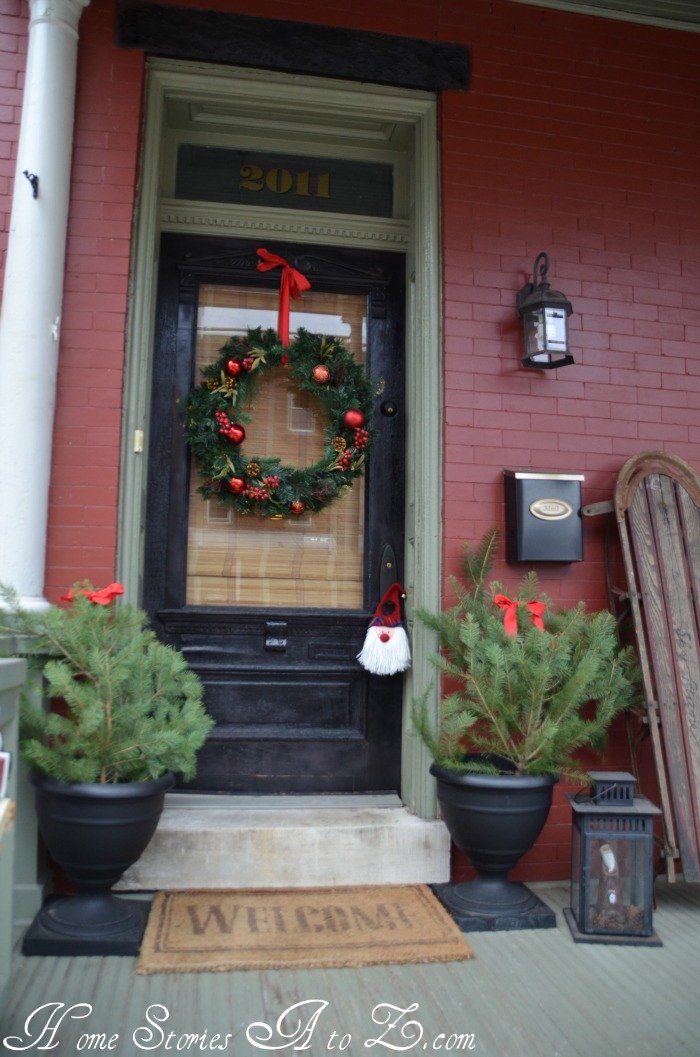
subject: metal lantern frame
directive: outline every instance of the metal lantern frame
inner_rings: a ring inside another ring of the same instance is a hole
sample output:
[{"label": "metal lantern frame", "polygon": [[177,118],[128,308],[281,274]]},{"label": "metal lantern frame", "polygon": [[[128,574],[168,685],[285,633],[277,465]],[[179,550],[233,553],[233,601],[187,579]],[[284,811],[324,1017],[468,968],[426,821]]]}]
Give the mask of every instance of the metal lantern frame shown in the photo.
[{"label": "metal lantern frame", "polygon": [[568,319],[574,309],[564,293],[551,289],[548,281],[549,255],[542,251],[535,260],[533,267],[533,281],[522,287],[517,296],[517,307],[524,325],[524,354],[521,361],[524,367],[540,369],[552,369],[575,363],[569,350]]},{"label": "metal lantern frame", "polygon": [[563,911],[575,942],[662,946],[652,924],[654,874],[653,870],[654,818],[662,812],[645,797],[635,793],[635,777],[627,772],[597,772],[589,772],[593,791],[588,795],[569,795],[573,813],[571,893],[570,906]]}]

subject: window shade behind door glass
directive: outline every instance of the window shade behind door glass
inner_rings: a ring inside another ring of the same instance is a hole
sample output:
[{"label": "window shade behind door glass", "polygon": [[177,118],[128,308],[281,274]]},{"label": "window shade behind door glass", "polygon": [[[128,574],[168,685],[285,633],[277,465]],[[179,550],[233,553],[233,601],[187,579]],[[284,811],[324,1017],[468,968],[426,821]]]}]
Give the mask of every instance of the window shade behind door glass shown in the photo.
[{"label": "window shade behind door glass", "polygon": [[[364,480],[360,479],[338,499],[320,512],[276,520],[238,514],[214,499],[204,500],[198,493],[199,477],[192,467],[189,502],[187,566],[187,605],[337,608],[361,608],[363,594]],[[324,422],[320,407],[311,395],[303,393],[289,380],[289,372],[282,368],[262,377],[250,421],[246,426],[245,452],[248,457],[275,455],[285,464],[301,466],[315,462],[323,452]],[[227,338],[257,326],[276,328],[278,296],[276,291],[210,284],[200,287],[196,349],[196,378],[202,365],[213,361]],[[360,363],[364,361],[366,341],[366,296],[311,291],[291,314],[291,327],[339,337]]]}]

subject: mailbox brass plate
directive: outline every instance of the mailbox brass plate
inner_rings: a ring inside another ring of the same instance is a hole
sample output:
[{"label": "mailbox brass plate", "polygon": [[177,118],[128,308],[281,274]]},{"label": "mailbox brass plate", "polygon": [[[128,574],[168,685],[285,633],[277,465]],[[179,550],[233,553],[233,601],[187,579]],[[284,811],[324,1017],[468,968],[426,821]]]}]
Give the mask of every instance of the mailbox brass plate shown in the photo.
[{"label": "mailbox brass plate", "polygon": [[542,497],[532,502],[529,506],[530,513],[536,518],[547,521],[554,521],[563,520],[569,517],[573,514],[573,507],[563,499],[551,497]]}]

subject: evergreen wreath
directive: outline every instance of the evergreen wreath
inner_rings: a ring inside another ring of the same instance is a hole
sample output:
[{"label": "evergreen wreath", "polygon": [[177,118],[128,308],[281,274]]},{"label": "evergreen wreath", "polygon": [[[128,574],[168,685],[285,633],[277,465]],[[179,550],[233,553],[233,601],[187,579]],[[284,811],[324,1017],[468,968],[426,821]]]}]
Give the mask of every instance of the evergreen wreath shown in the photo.
[{"label": "evergreen wreath", "polygon": [[[203,380],[186,398],[185,436],[198,465],[201,484],[198,490],[205,498],[215,497],[242,513],[254,513],[266,518],[294,515],[321,510],[341,494],[361,474],[371,440],[372,387],[363,367],[356,363],[351,352],[337,338],[314,334],[300,329],[288,347],[281,344],[276,330],[250,329],[245,337],[232,336],[221,349],[215,362],[201,369]],[[244,450],[245,424],[251,420],[250,408],[256,398],[259,382],[266,372],[278,367],[286,367],[301,390],[312,393],[320,403],[325,419],[325,439],[323,455],[315,464],[302,468],[283,465],[278,457],[249,456]]]}]

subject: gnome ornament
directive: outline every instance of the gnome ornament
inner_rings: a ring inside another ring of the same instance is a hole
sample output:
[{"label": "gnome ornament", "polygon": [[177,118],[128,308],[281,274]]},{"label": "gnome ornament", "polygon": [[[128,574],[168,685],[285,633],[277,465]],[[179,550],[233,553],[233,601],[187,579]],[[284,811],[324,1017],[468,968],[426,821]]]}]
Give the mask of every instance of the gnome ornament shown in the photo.
[{"label": "gnome ornament", "polygon": [[394,583],[388,588],[376,608],[373,619],[368,628],[363,647],[357,658],[361,665],[372,674],[389,676],[405,670],[410,666],[411,658],[408,636],[402,623],[401,610],[401,600],[406,598],[405,590],[400,583]]}]

